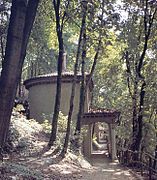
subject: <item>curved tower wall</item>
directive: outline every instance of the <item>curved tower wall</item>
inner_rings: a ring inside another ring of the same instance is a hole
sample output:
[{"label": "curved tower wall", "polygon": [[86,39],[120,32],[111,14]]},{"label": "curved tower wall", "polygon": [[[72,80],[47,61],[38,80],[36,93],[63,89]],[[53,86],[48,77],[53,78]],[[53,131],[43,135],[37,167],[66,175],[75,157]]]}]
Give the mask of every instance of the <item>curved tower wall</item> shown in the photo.
[{"label": "curved tower wall", "polygon": [[[33,118],[41,122],[45,119],[51,119],[54,108],[56,92],[56,77],[52,76],[53,77],[40,77],[34,78],[27,80],[24,83],[27,90],[28,88],[29,93],[28,94],[28,100],[30,108],[30,118]],[[64,115],[68,115],[71,92],[72,82],[72,77],[65,76],[63,79],[62,86],[61,101],[61,105],[60,110]],[[75,95],[74,102],[74,107],[72,120],[73,118],[74,122],[77,118],[78,111],[79,107],[80,89],[80,81],[78,78],[76,85]],[[89,108],[90,96],[89,89],[88,89],[86,94],[85,107],[85,112],[87,112]]]}]

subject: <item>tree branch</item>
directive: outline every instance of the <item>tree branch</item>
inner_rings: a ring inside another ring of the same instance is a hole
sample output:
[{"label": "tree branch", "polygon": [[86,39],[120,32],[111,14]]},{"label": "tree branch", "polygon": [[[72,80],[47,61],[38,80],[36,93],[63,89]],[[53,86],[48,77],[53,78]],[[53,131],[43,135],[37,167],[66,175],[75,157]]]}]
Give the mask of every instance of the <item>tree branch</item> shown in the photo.
[{"label": "tree branch", "polygon": [[126,69],[127,75],[127,83],[130,96],[133,98],[133,95],[131,90],[130,79],[132,75],[131,70],[129,58],[129,53],[127,50],[125,54],[126,65],[127,71]]},{"label": "tree branch", "polygon": [[143,65],[143,63],[147,49],[148,45],[148,41],[150,36],[151,30],[155,16],[155,15],[157,11],[157,7],[155,10],[153,14],[154,15],[150,15],[149,13],[149,21],[147,22],[148,15],[146,11],[148,10],[148,3],[146,0],[146,5],[147,9],[145,9],[144,22],[145,36],[145,40],[143,50],[139,60],[139,63],[137,67],[137,73],[140,78],[143,78],[141,74],[141,70]]},{"label": "tree branch", "polygon": [[65,19],[67,14],[67,10],[69,6],[70,2],[70,0],[68,0],[66,5],[64,13],[62,18],[61,27],[61,33],[63,31],[63,27],[66,21]]}]

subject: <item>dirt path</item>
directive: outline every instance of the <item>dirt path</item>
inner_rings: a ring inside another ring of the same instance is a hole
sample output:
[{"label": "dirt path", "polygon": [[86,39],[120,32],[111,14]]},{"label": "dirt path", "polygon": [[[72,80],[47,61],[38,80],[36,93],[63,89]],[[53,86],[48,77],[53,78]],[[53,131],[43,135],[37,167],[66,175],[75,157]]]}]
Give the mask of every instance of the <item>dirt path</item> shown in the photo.
[{"label": "dirt path", "polygon": [[117,162],[112,163],[109,159],[104,159],[104,158],[102,159],[93,159],[92,161],[93,167],[91,171],[86,172],[82,174],[82,180],[142,180],[142,177],[138,177],[133,174],[131,170],[128,169],[123,167]]},{"label": "dirt path", "polygon": [[[42,153],[27,157],[14,158],[12,162],[13,164],[10,166],[15,170],[16,168],[17,174],[22,174],[23,172],[25,177],[26,173],[28,175],[32,174],[31,178],[28,177],[23,179],[24,178],[18,179],[19,176],[18,176],[13,173],[8,174],[8,176],[14,178],[15,176],[18,180],[26,180],[24,179],[30,180],[34,179],[35,180],[143,180],[143,178],[136,175],[130,170],[126,168],[121,166],[118,162],[111,162],[107,157],[103,157],[98,159],[92,159],[91,164],[89,163],[82,157],[77,156],[69,152],[67,156],[63,159],[59,156],[57,156],[57,149],[49,149],[51,150],[41,151]],[[6,180],[7,175],[3,178],[0,178],[1,179]],[[42,144],[38,144],[41,146],[42,148]],[[35,174],[37,175],[32,175]]]},{"label": "dirt path", "polygon": [[[42,137],[39,137],[40,141],[37,142],[38,148],[39,151],[35,153],[31,156],[18,157],[17,155],[12,159],[12,163],[11,168],[17,171],[17,173],[8,173],[8,177],[15,178],[18,180],[26,180],[24,179],[30,180],[34,179],[35,180],[141,180],[143,179],[134,175],[132,171],[125,168],[120,165],[116,162],[112,163],[107,157],[105,157],[94,159],[89,163],[85,161],[83,157],[79,157],[69,152],[67,156],[63,159],[57,155],[58,150],[55,148],[47,149],[43,148],[46,147],[46,138],[42,142]],[[16,174],[24,174],[23,177],[27,175],[27,178],[22,178]],[[6,180],[7,175],[2,179],[0,175],[0,179]],[[28,177],[31,173],[31,178]]]},{"label": "dirt path", "polygon": [[130,170],[121,166],[117,163],[111,163],[107,157],[103,157],[98,159],[93,159],[90,165],[82,156],[77,156],[72,153],[73,152],[69,152],[64,159],[59,156],[60,148],[55,147],[47,148],[47,146],[49,139],[46,135],[42,128],[39,124],[34,121],[30,121],[26,120],[23,116],[14,112],[14,126],[16,123],[16,130],[19,134],[19,138],[15,139],[15,144],[20,141],[26,145],[24,149],[17,148],[15,152],[13,152],[5,158],[3,162],[0,162],[0,180],[8,180],[12,179],[17,180],[139,180],[142,178],[137,178],[132,174]]},{"label": "dirt path", "polygon": [[[87,162],[83,160],[79,161],[70,155],[70,160],[68,157],[67,160],[59,160],[57,163],[56,159],[53,163],[53,158],[51,159],[48,155],[48,158],[42,156],[42,158],[35,159],[31,159],[31,161],[27,161],[28,166],[33,168],[40,169],[44,175],[44,180],[142,180],[143,178],[134,174],[132,171],[126,168],[121,166],[118,162],[110,162],[112,161],[107,158],[92,159],[91,165],[92,163],[91,167]],[[72,162],[71,160],[72,157]],[[79,166],[81,165],[82,167]]]}]

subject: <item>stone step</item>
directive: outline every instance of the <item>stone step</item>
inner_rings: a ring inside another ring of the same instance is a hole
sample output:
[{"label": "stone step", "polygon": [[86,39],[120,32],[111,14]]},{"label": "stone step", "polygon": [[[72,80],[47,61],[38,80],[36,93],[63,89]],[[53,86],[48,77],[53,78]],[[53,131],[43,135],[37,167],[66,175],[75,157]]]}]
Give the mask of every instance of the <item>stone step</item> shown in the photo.
[{"label": "stone step", "polygon": [[103,158],[107,157],[107,152],[102,152],[104,153],[99,152],[95,152],[91,154],[91,158]]}]

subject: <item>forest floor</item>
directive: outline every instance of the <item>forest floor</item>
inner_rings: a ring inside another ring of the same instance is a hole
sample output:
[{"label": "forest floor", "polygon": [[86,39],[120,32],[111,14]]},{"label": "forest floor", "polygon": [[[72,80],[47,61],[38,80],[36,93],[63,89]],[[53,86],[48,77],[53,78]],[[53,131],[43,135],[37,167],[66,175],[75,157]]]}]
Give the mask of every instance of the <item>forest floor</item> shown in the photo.
[{"label": "forest floor", "polygon": [[137,180],[142,179],[130,170],[122,166],[116,162],[111,162],[107,157],[105,158],[92,159],[91,164],[82,157],[79,157],[69,152],[63,160],[57,153],[57,149],[53,148],[48,150],[45,145],[45,141],[38,141],[38,144],[41,151],[28,156],[19,156],[16,154],[12,155],[12,157],[4,162],[6,166],[9,165],[11,170],[4,170],[0,178],[0,179],[5,180],[9,179],[16,180],[36,180],[40,179],[47,180]]},{"label": "forest floor", "polygon": [[[53,147],[50,149],[47,148],[48,139],[45,135],[41,129],[40,125],[33,121],[29,121],[24,119],[24,117],[19,115],[15,113],[15,117],[13,121],[13,126],[17,130],[20,135],[18,141],[18,146],[20,149],[22,145],[29,144],[29,149],[25,148],[22,152],[17,149],[9,155],[6,154],[4,157],[4,161],[0,163],[0,180],[117,180],[135,180],[142,179],[130,170],[122,166],[116,162],[112,162],[107,158],[96,159],[92,159],[91,164],[82,157],[84,156],[77,156],[70,152],[69,151],[63,160],[59,155],[59,148]],[[30,147],[32,149],[30,152]]]}]

